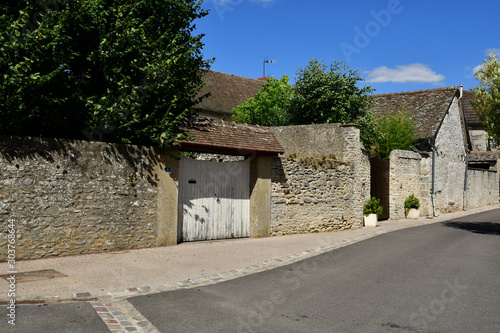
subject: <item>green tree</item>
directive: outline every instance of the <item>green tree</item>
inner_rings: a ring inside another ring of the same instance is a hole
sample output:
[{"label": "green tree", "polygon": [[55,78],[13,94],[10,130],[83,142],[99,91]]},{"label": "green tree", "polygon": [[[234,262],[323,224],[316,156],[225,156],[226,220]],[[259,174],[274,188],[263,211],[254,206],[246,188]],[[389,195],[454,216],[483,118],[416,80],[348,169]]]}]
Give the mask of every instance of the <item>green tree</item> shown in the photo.
[{"label": "green tree", "polygon": [[292,124],[331,123],[352,123],[364,116],[367,111],[370,104],[370,99],[365,96],[374,90],[370,86],[358,87],[359,83],[364,80],[359,74],[357,70],[352,70],[349,65],[343,62],[334,62],[328,67],[324,62],[316,59],[312,59],[307,66],[298,70],[296,74],[296,81],[294,85],[296,94],[291,103],[289,110]]},{"label": "green tree", "polygon": [[411,114],[403,107],[399,112],[386,112],[376,117],[372,117],[366,121],[364,125],[366,136],[362,138],[366,146],[372,147],[372,155],[384,159],[388,159],[391,151],[396,149],[405,150],[411,150],[418,138],[416,133]]},{"label": "green tree", "polygon": [[235,122],[253,124],[258,124],[264,126],[283,126],[289,124],[289,119],[288,110],[290,102],[295,95],[294,88],[290,85],[288,75],[285,75],[279,80],[270,77],[261,90],[257,93],[255,97],[247,100],[242,104],[234,109],[234,113],[232,118]]},{"label": "green tree", "polygon": [[194,20],[208,15],[200,6],[202,1],[142,0],[56,0],[49,1],[27,0],[9,0],[0,5],[0,119],[0,132],[6,134],[79,138],[142,144],[152,144],[166,148],[180,135],[179,125],[190,113],[190,107],[200,101],[196,96],[202,84],[200,68],[208,68],[210,61],[204,60],[201,53],[203,35],[193,36]]},{"label": "green tree", "polygon": [[486,59],[480,69],[476,72],[475,77],[480,83],[480,85],[473,88],[473,96],[471,102],[486,129],[489,136],[495,141],[497,145],[500,145],[500,63],[493,54],[489,54],[489,59]]}]

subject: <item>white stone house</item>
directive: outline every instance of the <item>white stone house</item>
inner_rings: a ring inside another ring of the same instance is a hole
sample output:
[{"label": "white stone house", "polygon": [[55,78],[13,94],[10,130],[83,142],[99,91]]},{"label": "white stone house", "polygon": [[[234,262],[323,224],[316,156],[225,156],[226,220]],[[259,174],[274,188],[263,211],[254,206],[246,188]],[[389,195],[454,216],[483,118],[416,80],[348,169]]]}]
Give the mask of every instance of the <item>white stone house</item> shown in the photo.
[{"label": "white stone house", "polygon": [[[499,188],[496,166],[496,155],[490,153],[474,151],[474,148],[483,148],[472,143],[464,111],[464,93],[457,87],[378,95],[374,95],[373,111],[378,114],[388,111],[397,111],[403,108],[411,112],[419,140],[413,152],[391,154],[389,178],[389,218],[404,218],[403,203],[408,194],[415,193],[421,200],[421,215],[437,216],[442,213],[498,203]],[[414,171],[415,177],[409,177],[409,169]]]}]

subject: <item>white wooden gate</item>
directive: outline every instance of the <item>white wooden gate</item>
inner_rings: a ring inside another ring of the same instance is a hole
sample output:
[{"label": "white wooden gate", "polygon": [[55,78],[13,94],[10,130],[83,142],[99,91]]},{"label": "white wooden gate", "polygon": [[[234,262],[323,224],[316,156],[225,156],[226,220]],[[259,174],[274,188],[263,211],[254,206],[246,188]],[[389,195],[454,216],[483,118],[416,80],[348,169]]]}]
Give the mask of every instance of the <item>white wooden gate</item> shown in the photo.
[{"label": "white wooden gate", "polygon": [[249,237],[250,165],[248,160],[237,162],[226,162],[204,161],[183,158],[180,162],[179,189],[179,241],[190,241],[233,238]]}]

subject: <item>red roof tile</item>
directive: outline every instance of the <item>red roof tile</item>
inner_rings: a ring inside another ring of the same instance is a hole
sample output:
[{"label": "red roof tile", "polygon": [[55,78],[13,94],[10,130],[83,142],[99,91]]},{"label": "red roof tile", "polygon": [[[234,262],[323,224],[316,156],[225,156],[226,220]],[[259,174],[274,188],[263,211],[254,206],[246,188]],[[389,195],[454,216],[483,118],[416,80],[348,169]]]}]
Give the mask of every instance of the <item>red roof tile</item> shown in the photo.
[{"label": "red roof tile", "polygon": [[190,140],[186,140],[180,141],[182,149],[192,151],[222,153],[237,155],[245,155],[256,152],[259,154],[274,155],[285,152],[268,127],[264,127],[252,125],[242,124],[207,118],[196,118],[186,126],[187,133]]}]

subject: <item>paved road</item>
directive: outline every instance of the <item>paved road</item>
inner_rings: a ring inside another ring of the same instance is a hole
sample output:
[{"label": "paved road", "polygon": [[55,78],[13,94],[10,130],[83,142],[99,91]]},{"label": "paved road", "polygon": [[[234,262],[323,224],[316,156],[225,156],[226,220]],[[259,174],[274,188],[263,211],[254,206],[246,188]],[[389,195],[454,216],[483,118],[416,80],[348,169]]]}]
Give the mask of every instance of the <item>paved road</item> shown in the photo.
[{"label": "paved road", "polygon": [[[161,332],[387,332],[468,332],[500,332],[500,209],[443,223],[439,223],[388,233],[294,264],[214,285],[132,298],[110,304],[117,316],[141,318],[146,326],[152,324]],[[0,332],[109,332],[101,318],[107,315],[99,302],[91,303],[80,302],[48,305],[21,305],[16,309],[17,325],[15,329],[7,324],[6,309],[2,305]],[[154,327],[148,326],[148,331],[155,332]]]},{"label": "paved road", "polygon": [[500,332],[500,209],[452,221],[403,230],[383,235],[291,265],[215,285],[133,298],[128,300],[162,332],[441,332]]},{"label": "paved road", "polygon": [[16,315],[15,326],[10,325],[7,321],[10,320],[4,313],[5,306],[2,306],[2,321],[0,324],[0,332],[46,333],[44,332],[57,333],[98,333],[109,332],[107,325],[103,322],[90,303],[84,302],[76,302],[74,303],[26,305],[21,305],[17,306],[15,314]]}]

